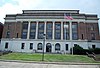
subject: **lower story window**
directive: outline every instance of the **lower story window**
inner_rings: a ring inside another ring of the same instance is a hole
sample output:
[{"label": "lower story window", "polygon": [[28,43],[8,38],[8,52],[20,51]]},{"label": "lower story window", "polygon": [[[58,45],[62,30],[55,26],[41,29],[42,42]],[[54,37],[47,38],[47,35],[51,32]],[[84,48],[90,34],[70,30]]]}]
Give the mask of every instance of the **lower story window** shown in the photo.
[{"label": "lower story window", "polygon": [[66,49],[67,51],[68,49],[68,44],[65,45]]},{"label": "lower story window", "polygon": [[58,43],[56,44],[55,45],[55,50],[60,50],[60,44]]},{"label": "lower story window", "polygon": [[96,48],[95,45],[92,45],[92,48],[95,49]]},{"label": "lower story window", "polygon": [[33,49],[33,43],[30,43],[30,49]]},{"label": "lower story window", "polygon": [[8,42],[6,42],[5,45],[5,49],[9,48],[8,47]]},{"label": "lower story window", "polygon": [[25,45],[25,43],[22,43],[21,49],[24,49]]},{"label": "lower story window", "polygon": [[42,43],[38,43],[37,48],[38,50],[42,50]]}]

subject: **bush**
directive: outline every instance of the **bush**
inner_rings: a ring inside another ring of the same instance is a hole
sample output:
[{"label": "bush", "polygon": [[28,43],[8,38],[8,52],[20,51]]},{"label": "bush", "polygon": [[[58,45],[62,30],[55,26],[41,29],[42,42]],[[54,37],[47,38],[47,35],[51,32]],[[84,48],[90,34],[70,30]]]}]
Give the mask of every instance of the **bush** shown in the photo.
[{"label": "bush", "polygon": [[[96,48],[92,49],[94,48],[84,49],[80,46],[79,45],[75,45],[73,48],[73,54],[84,55],[86,55],[86,51],[87,52],[90,54],[94,54],[92,53],[99,54],[100,54],[100,48]],[[70,52],[72,53],[72,48],[70,49],[71,51]]]},{"label": "bush", "polygon": [[[79,45],[75,45],[73,48],[73,54],[83,55],[86,54],[86,50],[84,49],[80,46]],[[71,54],[72,52],[72,47],[71,49]]]},{"label": "bush", "polygon": [[95,49],[91,48],[90,47],[89,52],[92,52],[96,54],[100,54],[100,48],[93,48]]}]

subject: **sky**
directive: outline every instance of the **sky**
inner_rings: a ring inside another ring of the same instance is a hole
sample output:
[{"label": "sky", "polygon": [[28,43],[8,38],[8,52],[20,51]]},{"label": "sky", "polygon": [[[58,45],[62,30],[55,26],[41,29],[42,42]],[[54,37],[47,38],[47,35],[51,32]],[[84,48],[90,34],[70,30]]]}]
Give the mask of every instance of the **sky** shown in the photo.
[{"label": "sky", "polygon": [[[69,9],[74,10],[80,10],[80,13],[93,14],[97,14],[99,19],[100,17],[100,10],[99,3],[100,5],[100,0],[0,0],[0,22],[4,23],[4,18],[6,14],[13,14],[22,13],[22,10],[37,10],[35,9],[43,10],[41,9],[47,10],[45,9],[52,10],[61,9],[61,10],[65,9],[68,10],[66,9],[71,10]],[[100,26],[100,19],[99,21],[99,28]]]}]

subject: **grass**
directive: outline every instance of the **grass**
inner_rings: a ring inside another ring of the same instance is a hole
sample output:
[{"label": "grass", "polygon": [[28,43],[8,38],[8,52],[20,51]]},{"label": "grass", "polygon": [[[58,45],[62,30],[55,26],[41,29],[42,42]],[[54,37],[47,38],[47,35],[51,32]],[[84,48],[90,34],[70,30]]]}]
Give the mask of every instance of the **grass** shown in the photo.
[{"label": "grass", "polygon": [[[44,57],[44,61],[49,62],[81,62],[88,63],[92,63],[97,62],[92,59],[84,55],[71,55],[65,54],[67,55],[57,54],[45,54]],[[41,61],[42,57],[42,54],[38,54],[36,53],[32,54],[24,53],[11,53],[4,55],[0,56],[0,59],[13,60],[18,60],[31,61]]]}]

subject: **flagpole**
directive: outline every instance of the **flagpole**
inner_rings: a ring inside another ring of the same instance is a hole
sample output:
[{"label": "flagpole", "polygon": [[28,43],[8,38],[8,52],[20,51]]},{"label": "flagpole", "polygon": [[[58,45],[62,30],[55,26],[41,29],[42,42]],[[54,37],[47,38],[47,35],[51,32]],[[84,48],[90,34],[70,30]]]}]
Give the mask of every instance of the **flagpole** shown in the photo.
[{"label": "flagpole", "polygon": [[70,40],[72,48],[72,54],[73,56],[73,51],[72,38],[72,22],[73,18],[71,17],[71,13],[69,14],[70,13],[66,13],[68,14],[64,13],[64,19],[68,19],[69,20],[70,28]]}]

